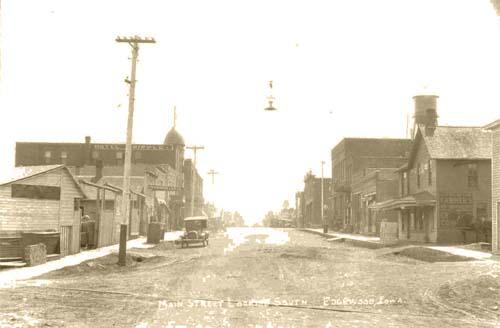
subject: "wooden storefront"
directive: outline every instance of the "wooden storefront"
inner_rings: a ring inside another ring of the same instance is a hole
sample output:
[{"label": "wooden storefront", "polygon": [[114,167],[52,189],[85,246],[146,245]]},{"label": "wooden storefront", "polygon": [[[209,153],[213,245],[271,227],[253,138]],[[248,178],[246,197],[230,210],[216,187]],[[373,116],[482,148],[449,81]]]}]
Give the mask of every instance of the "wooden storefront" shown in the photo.
[{"label": "wooden storefront", "polygon": [[81,215],[79,203],[81,199],[85,198],[85,194],[69,170],[64,165],[51,165],[49,166],[21,167],[15,168],[8,178],[0,182],[0,257],[22,257],[23,251],[22,233],[31,232],[58,232],[60,237],[59,244],[59,253],[63,256],[78,253],[80,249],[80,223]]}]

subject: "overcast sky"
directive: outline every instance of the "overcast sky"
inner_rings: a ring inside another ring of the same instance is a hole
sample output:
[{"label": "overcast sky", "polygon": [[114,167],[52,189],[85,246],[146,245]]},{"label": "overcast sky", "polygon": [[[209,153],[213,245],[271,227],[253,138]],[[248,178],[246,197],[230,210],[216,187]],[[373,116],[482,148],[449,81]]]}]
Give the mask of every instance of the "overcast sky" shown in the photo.
[{"label": "overcast sky", "polygon": [[[500,25],[489,0],[449,0],[235,1],[204,0],[196,1],[93,1],[3,0],[1,9],[0,172],[14,165],[14,142],[19,141],[82,142],[87,134],[95,142],[125,142],[128,85],[123,82],[130,70],[130,46],[113,41],[117,35],[153,36],[158,44],[141,46],[137,74],[136,105],[133,140],[137,143],[161,143],[172,124],[172,108],[177,105],[179,130],[188,145],[201,144],[207,148],[198,155],[199,170],[205,177],[205,197],[227,210],[238,210],[249,223],[260,220],[268,210],[278,210],[286,198],[294,205],[294,193],[303,188],[303,178],[308,169],[319,175],[321,159],[326,161],[325,176],[330,176],[330,149],[344,137],[405,137],[407,114],[412,112],[412,97],[425,87],[439,95],[438,113],[440,125],[483,125],[500,117]],[[267,80],[273,80],[277,112],[264,112],[268,90]],[[213,187],[206,172],[212,168],[220,172]]]}]

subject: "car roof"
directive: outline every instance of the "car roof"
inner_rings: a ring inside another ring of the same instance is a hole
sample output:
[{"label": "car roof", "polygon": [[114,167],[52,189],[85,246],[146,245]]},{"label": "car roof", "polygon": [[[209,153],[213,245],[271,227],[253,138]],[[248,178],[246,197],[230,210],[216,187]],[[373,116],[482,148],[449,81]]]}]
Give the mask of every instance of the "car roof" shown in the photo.
[{"label": "car roof", "polygon": [[194,216],[192,217],[188,217],[184,218],[184,221],[205,221],[209,219],[205,216]]}]

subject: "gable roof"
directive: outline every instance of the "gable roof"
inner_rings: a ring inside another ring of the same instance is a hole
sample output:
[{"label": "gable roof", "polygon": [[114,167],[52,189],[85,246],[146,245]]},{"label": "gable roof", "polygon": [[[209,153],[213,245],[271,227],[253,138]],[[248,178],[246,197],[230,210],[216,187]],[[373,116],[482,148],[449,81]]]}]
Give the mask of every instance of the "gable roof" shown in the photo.
[{"label": "gable roof", "polygon": [[27,166],[15,167],[1,178],[0,179],[0,186],[6,185],[39,175],[47,173],[58,169],[62,169],[67,172],[74,183],[76,187],[81,193],[85,198],[86,196],[84,191],[73,175],[67,167],[63,165],[59,164],[60,165],[49,165],[31,166]]},{"label": "gable roof", "polygon": [[444,126],[437,126],[432,136],[427,136],[424,131],[421,131],[423,139],[429,152],[431,158],[438,159],[491,159],[492,155],[491,142],[491,133],[485,130],[481,127],[466,127]]},{"label": "gable roof", "polygon": [[424,126],[419,126],[412,149],[409,162],[411,164],[422,141],[425,145],[431,159],[437,159],[492,159],[491,138],[491,132],[481,127],[445,126],[437,126],[432,135],[426,135]]},{"label": "gable roof", "polygon": [[0,185],[5,185],[11,183],[31,177],[51,171],[59,168],[64,165],[44,165],[42,166],[32,166],[14,167],[9,171],[4,173],[0,181]]}]

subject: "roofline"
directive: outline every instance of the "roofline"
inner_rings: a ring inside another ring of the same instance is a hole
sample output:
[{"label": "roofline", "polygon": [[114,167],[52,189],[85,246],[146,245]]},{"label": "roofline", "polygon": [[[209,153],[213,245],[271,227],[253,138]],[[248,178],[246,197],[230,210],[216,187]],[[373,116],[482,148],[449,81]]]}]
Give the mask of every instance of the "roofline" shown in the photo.
[{"label": "roofline", "polygon": [[462,126],[446,125],[438,125],[435,127],[442,128],[476,128],[481,129],[484,127],[480,126]]},{"label": "roofline", "polygon": [[[110,188],[115,189],[115,191],[119,193],[123,193],[123,188],[116,186],[107,182],[105,182],[104,185]],[[130,193],[138,195],[145,198],[148,197],[145,194],[135,191],[131,189],[129,189],[129,191]]]},{"label": "roofline", "polygon": [[75,177],[67,167],[68,166],[62,165],[64,164],[59,164],[52,168],[30,175],[20,178],[12,180],[8,182],[1,184],[0,185],[0,186],[4,186],[8,185],[34,177],[50,172],[54,171],[61,168],[66,170],[66,171],[69,175],[71,179],[75,184],[77,188],[83,196],[84,198],[88,198],[84,191]]},{"label": "roofline", "polygon": [[483,128],[487,130],[492,130],[498,128],[500,125],[500,119],[497,119],[497,120],[490,123],[484,126]]},{"label": "roofline", "polygon": [[0,186],[8,185],[15,182],[24,180],[28,178],[34,177],[45,173],[53,171],[60,168],[64,166],[64,165],[61,164],[49,169],[39,172],[26,176],[12,180],[11,181],[0,184]]},{"label": "roofline", "polygon": [[[41,141],[43,142],[35,141],[16,141],[16,144],[33,144],[54,145],[85,145],[88,143],[82,142],[49,142]],[[88,144],[93,145],[125,145],[125,143],[117,142],[108,142],[110,143],[102,142],[94,143],[96,142],[91,142]],[[161,143],[150,143],[146,144],[140,143],[132,143],[132,145],[145,146],[173,146]]]},{"label": "roofline", "polygon": [[75,184],[82,194],[83,194],[84,198],[87,198],[87,196],[84,191],[80,184],[79,183],[76,179],[76,178],[68,168],[67,166],[63,165],[63,168],[66,169],[67,173],[68,173]]},{"label": "roofline", "polygon": [[343,140],[386,140],[405,141],[410,141],[413,139],[407,138],[400,138],[382,137],[377,138],[365,137],[346,137],[348,138],[343,138]]},{"label": "roofline", "polygon": [[430,157],[430,159],[441,160],[461,160],[466,161],[479,160],[483,160],[485,161],[490,160],[493,158],[491,157],[486,158],[484,157],[474,157],[464,158],[442,157],[443,158],[437,157]]},{"label": "roofline", "polygon": [[103,185],[99,185],[82,179],[81,178],[80,183],[82,183],[91,186],[101,189],[109,190],[110,191],[115,192],[119,192],[114,189],[110,187]]}]

